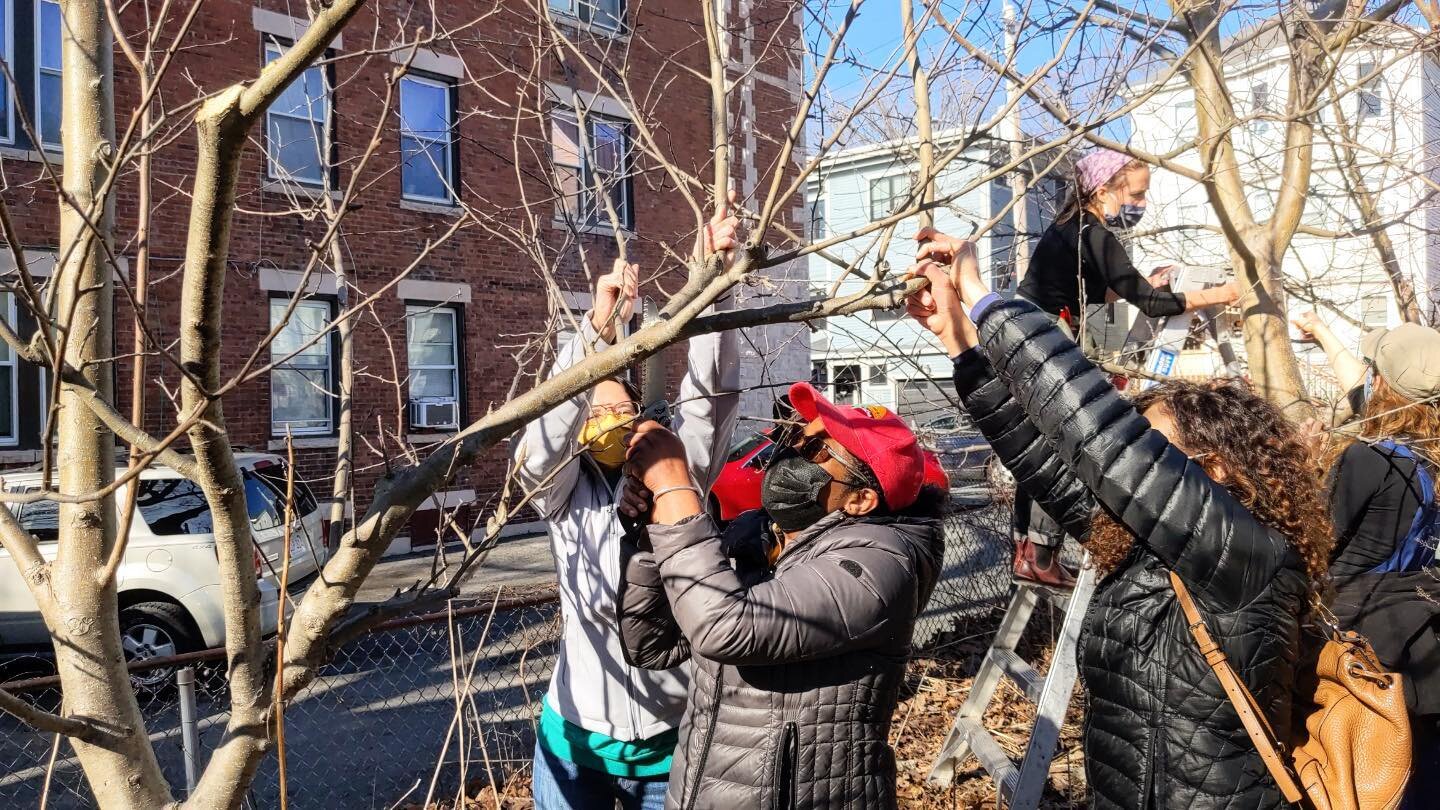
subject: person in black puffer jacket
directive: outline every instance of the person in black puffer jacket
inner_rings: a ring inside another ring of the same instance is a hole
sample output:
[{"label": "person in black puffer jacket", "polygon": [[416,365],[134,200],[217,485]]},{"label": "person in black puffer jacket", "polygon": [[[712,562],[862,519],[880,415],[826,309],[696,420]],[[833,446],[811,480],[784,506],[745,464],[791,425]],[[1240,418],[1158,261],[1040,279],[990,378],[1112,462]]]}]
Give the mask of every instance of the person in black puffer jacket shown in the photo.
[{"label": "person in black puffer jacket", "polygon": [[1084,621],[1078,658],[1087,697],[1083,745],[1093,806],[1107,808],[1278,808],[1286,805],[1213,671],[1200,654],[1167,577],[1174,570],[1190,588],[1215,638],[1276,728],[1289,728],[1301,626],[1315,579],[1323,574],[1331,537],[1318,479],[1306,446],[1282,413],[1239,381],[1161,384],[1131,402],[1033,304],[1000,300],[984,287],[970,243],[939,235],[921,250],[920,268],[931,288],[910,298],[909,312],[940,337],[955,359],[955,384],[964,406],[1023,488],[1089,550],[1102,578]]},{"label": "person in black puffer jacket", "polygon": [[898,417],[881,409],[840,407],[827,402],[806,382],[790,388],[791,403],[803,421],[778,437],[761,489],[765,510],[744,513],[720,533],[691,484],[679,440],[652,421],[638,428],[627,459],[632,491],[653,493],[647,549],[635,548],[624,565],[619,622],[626,658],[635,666],[666,669],[691,660],[691,689],[670,776],[666,810],[895,810],[897,769],[887,739],[911,647],[914,620],[929,599],[944,556],[938,517],[949,494],[924,482],[924,461],[914,435]]}]

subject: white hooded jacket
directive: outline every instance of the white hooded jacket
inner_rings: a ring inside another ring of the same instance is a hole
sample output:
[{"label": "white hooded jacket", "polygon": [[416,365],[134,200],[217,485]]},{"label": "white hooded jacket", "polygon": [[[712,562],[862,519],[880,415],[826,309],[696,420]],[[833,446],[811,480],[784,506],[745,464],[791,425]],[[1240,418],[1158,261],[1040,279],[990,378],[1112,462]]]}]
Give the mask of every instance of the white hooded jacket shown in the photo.
[{"label": "white hooded jacket", "polygon": [[[620,741],[640,741],[679,727],[685,707],[688,687],[688,664],[662,672],[632,667],[626,662],[618,628],[618,602],[621,580],[621,546],[624,530],[617,510],[618,494],[588,454],[575,455],[579,433],[590,412],[589,390],[528,424],[513,450],[520,480],[527,489],[540,487],[533,506],[548,522],[557,569],[564,626],[562,645],[546,698],[550,707],[571,723]],[[707,493],[725,463],[738,409],[739,366],[736,335],[729,332],[693,337],[688,343],[688,367],[679,391],[673,428],[685,446],[694,482]],[[558,354],[551,376],[578,363],[589,351],[606,348],[586,316],[581,321],[581,330]]]}]

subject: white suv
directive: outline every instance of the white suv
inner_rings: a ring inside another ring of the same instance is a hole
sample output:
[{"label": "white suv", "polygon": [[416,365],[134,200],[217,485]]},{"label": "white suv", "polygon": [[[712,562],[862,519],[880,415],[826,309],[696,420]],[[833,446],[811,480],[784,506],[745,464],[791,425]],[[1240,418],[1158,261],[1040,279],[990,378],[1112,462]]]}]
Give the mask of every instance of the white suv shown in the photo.
[{"label": "white suv", "polygon": [[[211,513],[200,487],[168,467],[154,466],[140,474],[134,520],[117,578],[122,644],[128,659],[140,660],[220,646],[224,640],[222,600]],[[268,635],[276,629],[279,576],[284,555],[286,463],[278,456],[245,452],[236,456],[245,487],[255,551],[256,574],[260,578],[262,631]],[[0,548],[0,649],[9,652],[49,648],[50,636],[15,562]],[[289,581],[296,584],[315,572],[327,557],[320,508],[307,486],[296,480]],[[59,507],[53,500],[14,505],[20,524],[35,536],[46,559],[55,558]],[[0,473],[6,491],[21,492],[40,488],[40,472]],[[165,679],[169,674],[156,670],[153,679],[142,672],[135,676],[138,686]],[[114,500],[118,513],[128,498],[128,485],[117,490]]]}]

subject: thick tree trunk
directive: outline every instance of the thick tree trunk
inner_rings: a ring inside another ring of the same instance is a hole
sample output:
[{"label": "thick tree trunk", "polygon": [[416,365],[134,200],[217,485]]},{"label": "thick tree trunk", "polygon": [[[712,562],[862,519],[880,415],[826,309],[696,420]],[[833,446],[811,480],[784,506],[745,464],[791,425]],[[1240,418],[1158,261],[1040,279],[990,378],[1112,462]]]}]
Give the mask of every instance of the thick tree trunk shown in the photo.
[{"label": "thick tree trunk", "polygon": [[236,105],[239,88],[233,88],[203,105],[196,117],[199,146],[180,310],[181,362],[197,383],[182,380],[181,393],[184,412],[204,414],[188,434],[199,468],[198,482],[204,490],[213,515],[216,550],[221,573],[232,711],[226,734],[186,806],[234,807],[252,779],[260,758],[250,752],[264,750],[267,738],[268,682],[264,673],[259,616],[259,593],[253,565],[253,547],[243,487],[227,437],[222,403],[208,395],[221,385],[220,354],[225,271],[231,222],[229,214],[215,215],[234,200],[243,140],[250,123]]},{"label": "thick tree trunk", "polygon": [[1263,230],[1247,239],[1254,262],[1248,261],[1236,251],[1232,251],[1232,261],[1237,278],[1251,285],[1240,301],[1244,319],[1244,335],[1249,377],[1258,391],[1292,417],[1299,419],[1313,414],[1305,398],[1297,360],[1289,336],[1288,312],[1283,283],[1282,257],[1274,254]]},{"label": "thick tree trunk", "polygon": [[[116,537],[114,496],[82,503],[62,503],[59,507],[59,552],[50,572],[54,606],[50,619],[66,714],[103,718],[114,724],[119,742],[112,750],[72,740],[100,808],[157,808],[173,802],[147,736],[126,670],[120,641],[115,583],[100,581]],[[61,203],[59,251],[62,259],[55,276],[54,312],[65,328],[64,357],[107,400],[113,400],[110,364],[99,360],[112,358],[112,269],[106,261],[104,246],[110,239],[114,213],[108,200],[97,205],[96,190],[104,184],[114,144],[111,32],[101,0],[63,0],[63,184],[68,200]],[[115,437],[76,392],[62,385],[56,428],[60,490],[69,495],[101,490],[112,482],[116,457]],[[91,214],[99,234],[84,223]]]}]

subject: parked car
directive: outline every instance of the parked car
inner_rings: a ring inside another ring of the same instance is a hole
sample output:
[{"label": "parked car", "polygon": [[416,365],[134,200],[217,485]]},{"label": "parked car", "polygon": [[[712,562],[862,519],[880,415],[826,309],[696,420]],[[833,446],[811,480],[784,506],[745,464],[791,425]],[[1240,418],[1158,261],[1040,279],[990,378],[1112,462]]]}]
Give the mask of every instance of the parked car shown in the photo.
[{"label": "parked car", "polygon": [[959,488],[987,487],[999,472],[991,467],[1003,468],[982,435],[965,414],[949,413],[916,428],[916,432],[923,446],[935,453],[954,487]]},{"label": "parked car", "polygon": [[[222,645],[224,636],[221,590],[211,512],[198,485],[166,466],[153,466],[139,475],[135,514],[117,577],[122,647],[128,660],[162,657]],[[279,575],[284,555],[286,463],[277,456],[246,452],[236,457],[244,484],[255,548],[254,561],[261,592],[260,619],[264,634],[276,630]],[[7,653],[48,650],[51,640],[37,607],[9,554],[0,548],[0,649]],[[290,583],[298,583],[318,570],[327,557],[318,504],[305,483],[296,480],[290,543]],[[16,505],[17,519],[38,541],[46,559],[55,559],[58,533],[58,504],[50,500]],[[3,475],[5,490],[13,492],[33,491],[41,486],[41,472],[22,472]],[[168,678],[168,672],[158,670],[134,675],[137,687],[155,686]],[[130,484],[116,490],[116,512],[124,508]],[[124,475],[125,467],[117,467],[116,476]]]},{"label": "parked car", "polygon": [[[761,488],[765,467],[774,446],[767,434],[756,432],[748,435],[733,446],[720,475],[712,488],[709,498],[709,510],[712,515],[723,521],[731,520],[744,512],[761,508]],[[950,483],[940,461],[933,452],[925,450],[925,481],[949,489]]]}]

